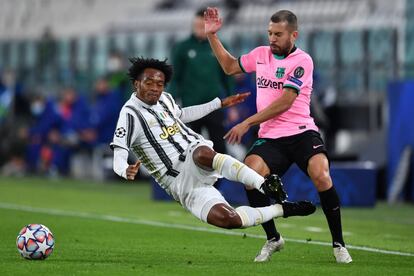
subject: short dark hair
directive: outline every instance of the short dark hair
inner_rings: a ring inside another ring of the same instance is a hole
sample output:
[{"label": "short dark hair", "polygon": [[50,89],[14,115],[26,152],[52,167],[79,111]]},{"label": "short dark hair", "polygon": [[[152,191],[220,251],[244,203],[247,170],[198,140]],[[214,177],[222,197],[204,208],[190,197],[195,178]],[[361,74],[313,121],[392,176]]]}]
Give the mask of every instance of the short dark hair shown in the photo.
[{"label": "short dark hair", "polygon": [[196,11],[195,16],[196,17],[204,17],[204,13],[206,10],[206,8],[202,7],[204,8],[200,8]]},{"label": "short dark hair", "polygon": [[161,61],[157,59],[149,58],[149,59],[142,57],[136,57],[134,58],[129,58],[129,60],[132,64],[129,69],[128,72],[128,76],[129,76],[132,83],[140,78],[144,70],[148,68],[152,68],[160,71],[164,73],[165,77],[165,84],[167,84],[171,79],[173,73],[173,69],[171,65],[167,63],[167,59]]},{"label": "short dark hair", "polygon": [[274,23],[285,22],[287,22],[289,27],[293,30],[296,31],[298,28],[298,24],[296,15],[292,12],[288,10],[280,10],[272,15],[270,20]]}]

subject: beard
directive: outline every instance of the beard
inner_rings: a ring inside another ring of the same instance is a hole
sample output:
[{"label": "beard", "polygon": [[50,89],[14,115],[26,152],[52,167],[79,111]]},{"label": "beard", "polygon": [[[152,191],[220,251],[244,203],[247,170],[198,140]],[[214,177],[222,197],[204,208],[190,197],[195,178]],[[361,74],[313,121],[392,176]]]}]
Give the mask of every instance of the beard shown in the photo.
[{"label": "beard", "polygon": [[287,56],[289,53],[292,47],[292,43],[288,42],[285,45],[281,46],[277,46],[273,44],[270,45],[271,51],[272,53],[277,55],[280,56]]}]

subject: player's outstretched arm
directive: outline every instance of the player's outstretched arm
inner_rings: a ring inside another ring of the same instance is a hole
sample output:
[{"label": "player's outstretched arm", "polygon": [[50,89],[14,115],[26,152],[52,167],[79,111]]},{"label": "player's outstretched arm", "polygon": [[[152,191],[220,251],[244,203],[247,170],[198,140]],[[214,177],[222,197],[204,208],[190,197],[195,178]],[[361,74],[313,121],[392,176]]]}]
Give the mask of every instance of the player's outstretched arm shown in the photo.
[{"label": "player's outstretched arm", "polygon": [[183,108],[179,118],[182,122],[186,123],[191,122],[197,120],[206,116],[212,112],[218,109],[232,106],[240,103],[244,101],[250,94],[250,92],[241,93],[227,97],[221,100],[218,97],[209,102],[204,104],[191,106]]},{"label": "player's outstretched arm", "polygon": [[243,93],[239,93],[235,95],[232,95],[221,100],[221,104],[222,108],[225,108],[233,106],[243,102],[251,93],[249,92],[245,92]]},{"label": "player's outstretched arm", "polygon": [[229,75],[232,75],[243,72],[240,67],[236,58],[229,53],[224,47],[216,33],[219,31],[222,25],[222,19],[219,15],[218,9],[214,7],[208,7],[204,14],[205,32],[209,41],[210,45],[212,49],[224,72]]}]

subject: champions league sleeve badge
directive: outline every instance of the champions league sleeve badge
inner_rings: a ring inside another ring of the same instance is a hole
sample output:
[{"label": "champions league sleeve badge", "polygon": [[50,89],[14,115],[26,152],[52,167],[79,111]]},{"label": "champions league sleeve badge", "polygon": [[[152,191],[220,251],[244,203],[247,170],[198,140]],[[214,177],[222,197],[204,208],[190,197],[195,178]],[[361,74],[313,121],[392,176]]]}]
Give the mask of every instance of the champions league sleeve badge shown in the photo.
[{"label": "champions league sleeve badge", "polygon": [[294,77],[296,78],[300,78],[304,75],[304,71],[305,72],[303,67],[300,66],[298,67],[294,70]]},{"label": "champions league sleeve badge", "polygon": [[119,138],[123,138],[126,134],[126,131],[124,127],[120,127],[118,128],[117,128],[115,132],[115,136]]}]

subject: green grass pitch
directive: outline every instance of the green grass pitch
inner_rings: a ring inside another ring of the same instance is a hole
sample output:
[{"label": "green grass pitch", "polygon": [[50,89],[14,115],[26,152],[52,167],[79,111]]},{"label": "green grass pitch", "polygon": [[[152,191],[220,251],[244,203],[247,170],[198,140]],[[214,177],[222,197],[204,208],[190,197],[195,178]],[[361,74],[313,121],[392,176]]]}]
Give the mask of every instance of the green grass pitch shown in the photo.
[{"label": "green grass pitch", "polygon": [[[174,202],[155,202],[151,200],[150,186],[146,183],[107,182],[100,183],[61,179],[53,180],[34,178],[0,178],[0,275],[211,275],[387,275],[414,275],[414,206],[405,204],[391,207],[381,202],[374,209],[352,208],[343,208],[342,213],[345,238],[354,262],[348,265],[335,264],[329,243],[330,236],[325,219],[320,208],[312,216],[276,220],[277,225],[287,242],[283,251],[274,254],[269,263],[254,263],[253,259],[265,241],[261,227],[231,231],[213,227],[201,222]],[[55,250],[47,260],[41,261],[24,260],[17,252],[15,240],[20,229],[28,223],[40,223],[49,227],[55,236]]]}]

